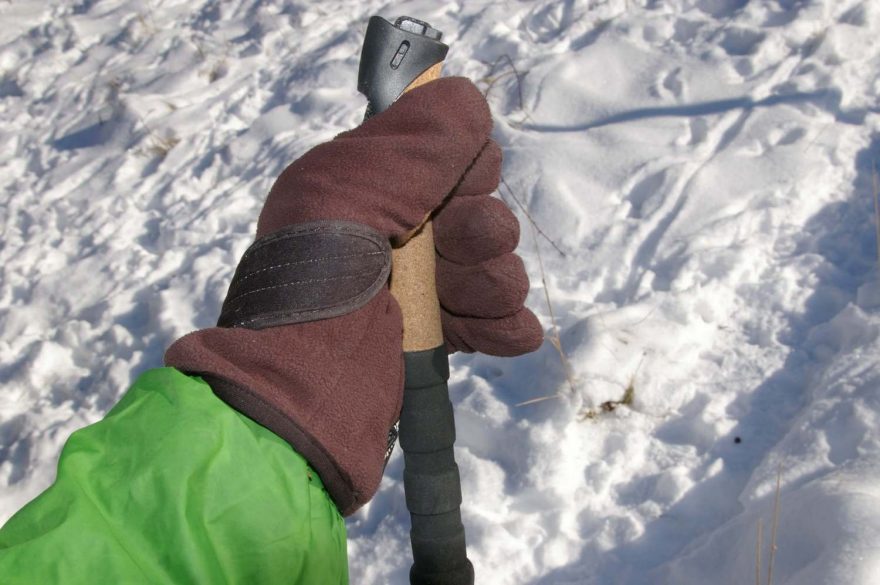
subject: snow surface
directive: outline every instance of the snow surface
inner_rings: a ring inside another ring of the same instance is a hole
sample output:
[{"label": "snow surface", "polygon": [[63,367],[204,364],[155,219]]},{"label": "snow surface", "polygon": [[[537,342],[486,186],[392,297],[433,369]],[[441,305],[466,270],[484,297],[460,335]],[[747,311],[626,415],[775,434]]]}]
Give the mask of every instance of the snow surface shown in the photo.
[{"label": "snow surface", "polygon": [[[213,323],[238,258],[250,241],[259,207],[273,179],[295,156],[361,121],[365,101],[355,90],[360,45],[368,16],[416,15],[444,31],[452,48],[445,72],[474,78],[487,92],[505,157],[503,198],[519,213],[524,229],[520,247],[533,281],[529,301],[554,337],[548,297],[570,372],[549,340],[537,353],[515,359],[454,356],[451,391],[456,408],[469,551],[482,584],[738,584],[755,582],[758,525],[763,528],[762,581],[766,581],[777,478],[781,483],[774,584],[871,584],[880,582],[880,296],[872,173],[880,159],[880,5],[876,0],[570,0],[433,2],[200,0],[81,0],[77,2],[0,1],[0,219],[0,522],[51,483],[59,449],[71,432],[102,417],[140,371],[159,365],[164,348],[179,335]],[[409,564],[408,525],[398,452],[374,501],[349,521],[352,584],[405,584]],[[525,208],[542,233],[530,230]]]}]

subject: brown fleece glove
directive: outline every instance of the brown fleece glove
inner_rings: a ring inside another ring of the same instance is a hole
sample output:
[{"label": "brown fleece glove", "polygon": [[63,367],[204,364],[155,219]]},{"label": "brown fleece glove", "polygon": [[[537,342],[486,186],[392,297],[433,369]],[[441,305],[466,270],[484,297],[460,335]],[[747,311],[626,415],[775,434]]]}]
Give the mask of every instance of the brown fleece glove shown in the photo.
[{"label": "brown fleece glove", "polygon": [[[175,342],[166,353],[165,364],[205,378],[220,398],[288,441],[316,469],[342,514],[350,515],[374,496],[382,475],[388,432],[400,414],[403,390],[401,313],[384,280],[370,287],[369,280],[381,273],[385,251],[374,243],[408,234],[439,206],[434,218],[438,288],[447,349],[511,356],[533,351],[542,343],[543,331],[535,316],[522,306],[529,287],[522,261],[513,253],[519,237],[518,221],[502,202],[490,196],[500,182],[501,150],[489,137],[492,119],[482,94],[464,78],[443,78],[406,93],[390,109],[306,153],[283,172],[274,184],[258,221],[257,241],[243,258],[223,308],[219,327],[196,331]],[[360,234],[368,250],[342,254],[333,237],[340,232]],[[357,304],[329,302],[315,308],[309,294],[324,297],[351,290]],[[259,287],[255,283],[276,271],[289,271],[289,279]],[[280,259],[278,251],[304,234],[305,247],[288,248]],[[287,307],[300,288],[313,291]],[[352,270],[345,274],[337,268],[351,258]],[[325,240],[309,240],[313,231]],[[250,318],[256,304],[260,318]],[[365,273],[363,259],[373,262]],[[298,258],[312,253],[320,258]]]}]

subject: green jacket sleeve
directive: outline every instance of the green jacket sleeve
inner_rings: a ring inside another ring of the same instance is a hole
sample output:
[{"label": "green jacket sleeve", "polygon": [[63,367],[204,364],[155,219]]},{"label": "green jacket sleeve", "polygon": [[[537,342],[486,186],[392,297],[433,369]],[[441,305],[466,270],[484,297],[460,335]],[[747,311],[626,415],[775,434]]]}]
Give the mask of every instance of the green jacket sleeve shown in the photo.
[{"label": "green jacket sleeve", "polygon": [[286,442],[218,400],[205,382],[167,367],[145,372],[103,420],[71,435],[62,452],[55,483],[11,518],[0,531],[0,582],[7,584],[224,584],[346,584],[348,579],[344,523],[314,471]]}]

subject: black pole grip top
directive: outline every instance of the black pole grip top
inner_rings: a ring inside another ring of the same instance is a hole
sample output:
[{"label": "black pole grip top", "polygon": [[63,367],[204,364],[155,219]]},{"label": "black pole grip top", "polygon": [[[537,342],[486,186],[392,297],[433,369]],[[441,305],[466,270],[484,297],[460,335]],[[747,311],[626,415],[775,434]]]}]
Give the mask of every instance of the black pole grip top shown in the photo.
[{"label": "black pole grip top", "polygon": [[398,98],[411,83],[432,66],[443,61],[450,47],[440,42],[442,33],[424,22],[405,16],[397,19],[394,24],[378,16],[372,16],[369,21],[360,59],[357,90],[367,96],[368,104],[365,119],[385,110]]}]

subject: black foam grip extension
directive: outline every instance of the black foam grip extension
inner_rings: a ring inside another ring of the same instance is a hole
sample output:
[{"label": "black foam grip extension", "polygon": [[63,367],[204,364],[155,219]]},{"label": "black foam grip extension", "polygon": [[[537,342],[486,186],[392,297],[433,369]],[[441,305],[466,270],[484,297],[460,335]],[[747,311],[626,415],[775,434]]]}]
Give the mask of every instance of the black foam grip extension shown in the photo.
[{"label": "black foam grip extension", "polygon": [[399,428],[399,438],[405,460],[404,483],[407,505],[411,515],[412,527],[410,536],[414,562],[410,572],[411,585],[474,585],[473,567],[466,554],[465,537],[460,508],[462,498],[458,468],[454,460],[453,447],[455,439],[455,430],[452,406],[449,400],[447,382],[449,375],[448,359],[445,347],[441,346],[430,350],[405,353],[405,380],[404,399]]}]

